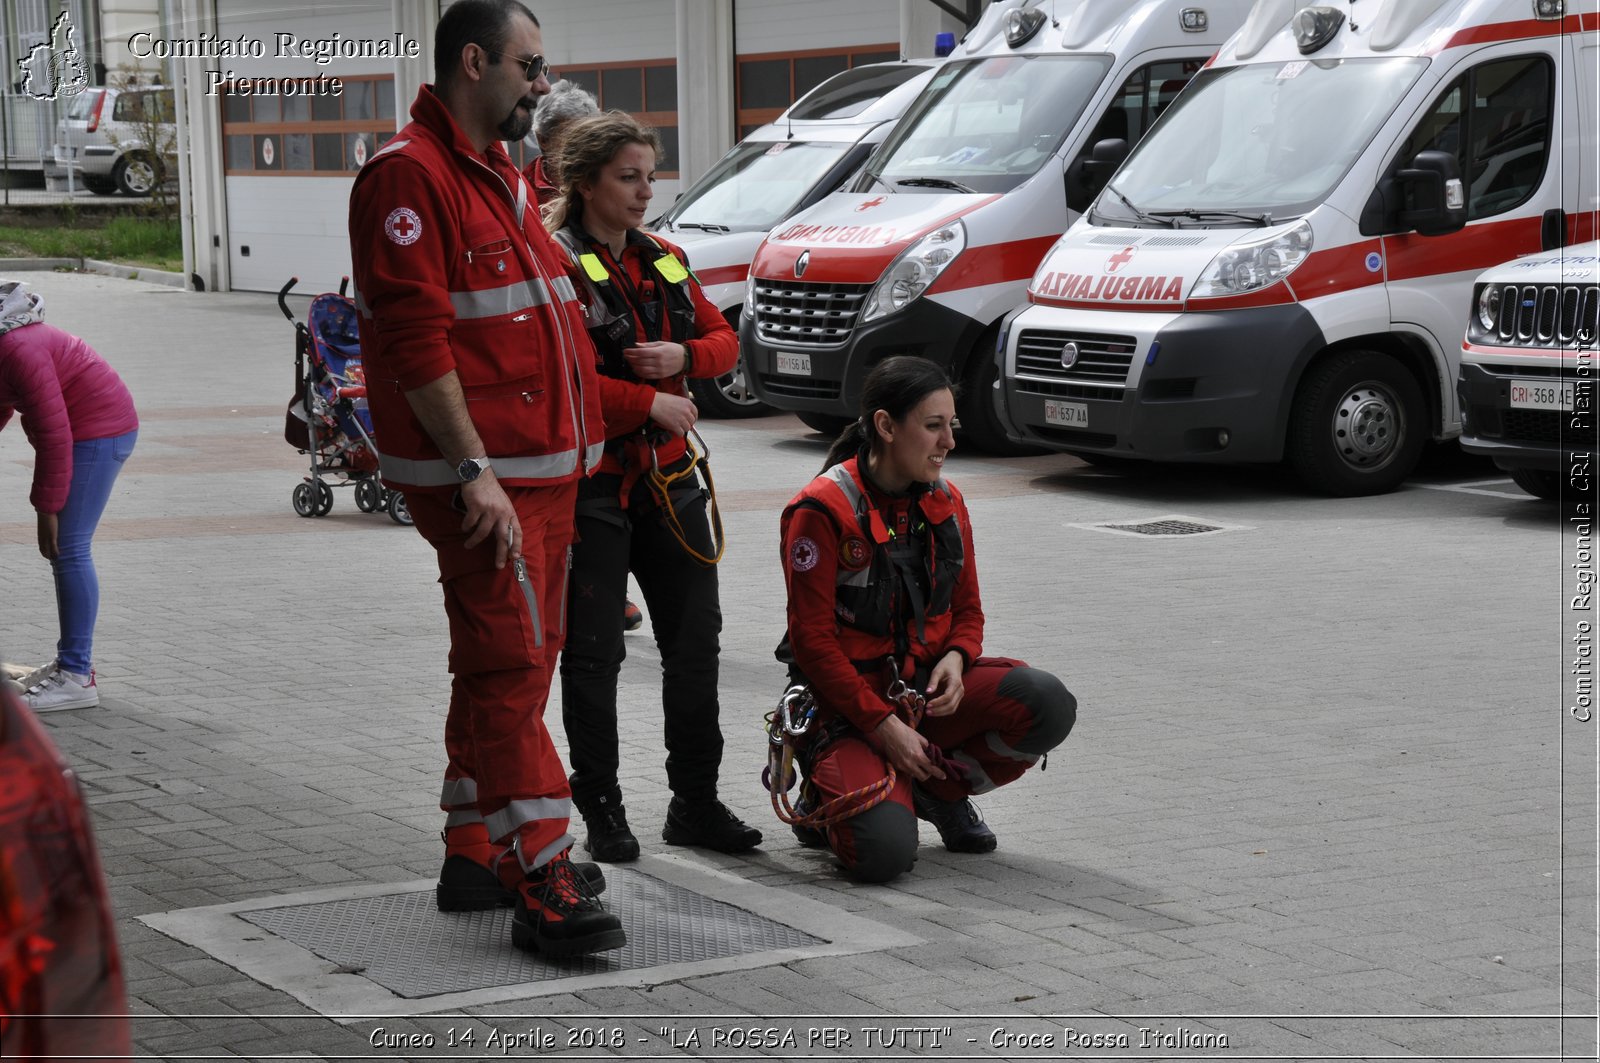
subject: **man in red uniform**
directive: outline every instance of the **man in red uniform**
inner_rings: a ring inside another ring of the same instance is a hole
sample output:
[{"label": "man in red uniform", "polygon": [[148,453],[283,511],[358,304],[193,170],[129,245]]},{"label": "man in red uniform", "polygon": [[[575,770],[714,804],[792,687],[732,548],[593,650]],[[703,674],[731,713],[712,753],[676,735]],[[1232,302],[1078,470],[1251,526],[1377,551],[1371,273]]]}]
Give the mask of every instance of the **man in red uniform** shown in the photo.
[{"label": "man in red uniform", "polygon": [[437,894],[441,909],[474,909],[514,902],[513,943],[554,956],[593,953],[626,943],[619,919],[604,909],[584,867],[569,862],[570,789],[542,716],[565,627],[563,605],[577,482],[599,461],[604,434],[594,352],[585,334],[582,308],[540,221],[532,192],[500,143],[526,136],[538,95],[548,91],[538,20],[517,0],[459,0],[448,8],[436,29],[435,85],[422,87],[411,109],[412,121],[362,168],[351,194],[350,233],[371,408],[386,486],[404,492],[417,528],[437,551],[451,634],[452,696],[444,735],[448,761],[441,804],[446,811],[446,859]]}]

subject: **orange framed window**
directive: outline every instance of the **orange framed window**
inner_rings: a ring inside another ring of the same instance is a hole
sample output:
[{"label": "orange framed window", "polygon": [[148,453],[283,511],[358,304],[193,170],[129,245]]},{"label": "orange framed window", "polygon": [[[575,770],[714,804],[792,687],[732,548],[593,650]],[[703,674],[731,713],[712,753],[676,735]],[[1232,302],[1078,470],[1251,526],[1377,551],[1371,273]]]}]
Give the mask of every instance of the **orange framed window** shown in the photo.
[{"label": "orange framed window", "polygon": [[899,46],[892,44],[875,44],[840,50],[823,49],[795,52],[748,54],[738,56],[735,81],[738,131],[741,139],[757,128],[773,121],[792,103],[833,75],[862,64],[899,60]]},{"label": "orange framed window", "polygon": [[569,63],[557,68],[559,77],[572,81],[596,96],[602,110],[621,110],[631,115],[642,124],[654,129],[662,140],[663,156],[657,163],[657,178],[676,179],[679,175],[679,147],[678,132],[676,60],[670,58],[622,63]]},{"label": "orange framed window", "polygon": [[258,94],[239,90],[239,84],[231,82],[219,86],[226,175],[317,176],[351,175],[396,133],[394,88],[392,75],[339,76],[344,88],[340,96],[310,94],[317,81],[293,79],[300,91],[295,94]]}]

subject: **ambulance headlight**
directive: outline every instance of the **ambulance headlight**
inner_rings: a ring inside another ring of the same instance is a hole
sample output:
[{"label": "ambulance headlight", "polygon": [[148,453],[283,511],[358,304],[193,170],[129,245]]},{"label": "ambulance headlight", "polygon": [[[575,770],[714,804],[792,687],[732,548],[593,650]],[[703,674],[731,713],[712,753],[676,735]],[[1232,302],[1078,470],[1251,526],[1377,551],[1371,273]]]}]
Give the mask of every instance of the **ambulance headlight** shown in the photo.
[{"label": "ambulance headlight", "polygon": [[1271,237],[1228,247],[1217,255],[1202,274],[1190,294],[1194,298],[1232,296],[1265,288],[1284,280],[1308,257],[1313,245],[1313,234],[1309,222],[1303,219],[1291,227]]},{"label": "ambulance headlight", "polygon": [[752,270],[748,275],[742,311],[743,319],[752,320],[756,310],[756,279]]},{"label": "ambulance headlight", "polygon": [[897,312],[922,295],[944,270],[964,250],[966,237],[963,224],[958,220],[933,230],[896,258],[867,296],[860,319],[863,323]]},{"label": "ambulance headlight", "polygon": [[1496,283],[1482,286],[1476,302],[1478,322],[1486,332],[1496,331],[1499,324],[1499,313],[1502,295],[1501,286]]}]

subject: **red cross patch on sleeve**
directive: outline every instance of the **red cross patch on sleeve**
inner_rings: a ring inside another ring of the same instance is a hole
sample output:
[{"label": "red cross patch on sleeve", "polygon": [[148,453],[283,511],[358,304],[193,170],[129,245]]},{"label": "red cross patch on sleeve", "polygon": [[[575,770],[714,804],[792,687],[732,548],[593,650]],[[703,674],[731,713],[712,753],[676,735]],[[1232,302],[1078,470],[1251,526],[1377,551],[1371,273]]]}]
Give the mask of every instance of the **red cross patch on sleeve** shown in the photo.
[{"label": "red cross patch on sleeve", "polygon": [[387,217],[384,224],[385,235],[392,241],[403,246],[415,243],[422,235],[422,223],[417,213],[410,208],[400,207],[392,211]]}]

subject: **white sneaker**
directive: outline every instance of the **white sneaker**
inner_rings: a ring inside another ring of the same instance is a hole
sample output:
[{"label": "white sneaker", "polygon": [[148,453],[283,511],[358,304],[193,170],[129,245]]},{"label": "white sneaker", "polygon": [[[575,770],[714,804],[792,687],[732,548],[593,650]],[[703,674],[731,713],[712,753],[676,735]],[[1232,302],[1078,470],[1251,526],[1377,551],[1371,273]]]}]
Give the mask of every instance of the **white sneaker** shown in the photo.
[{"label": "white sneaker", "polygon": [[53,661],[48,664],[34,668],[8,663],[0,663],[0,682],[11,689],[14,693],[21,695],[31,686],[37,683],[58,667],[57,662]]},{"label": "white sneaker", "polygon": [[23,692],[22,701],[37,713],[99,706],[99,698],[93,670],[86,676],[69,672],[56,666]]}]

